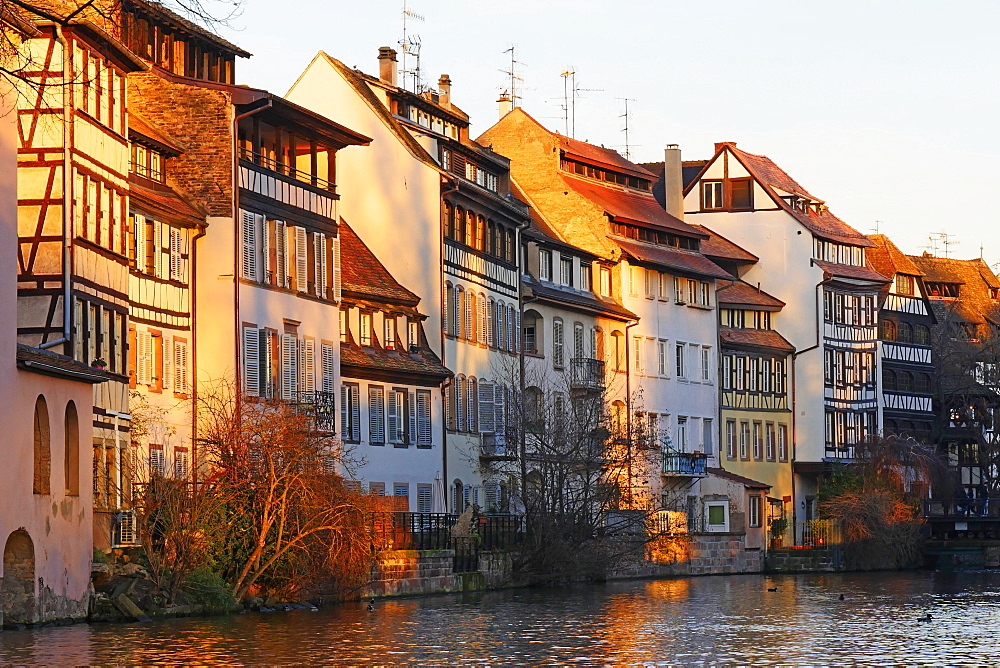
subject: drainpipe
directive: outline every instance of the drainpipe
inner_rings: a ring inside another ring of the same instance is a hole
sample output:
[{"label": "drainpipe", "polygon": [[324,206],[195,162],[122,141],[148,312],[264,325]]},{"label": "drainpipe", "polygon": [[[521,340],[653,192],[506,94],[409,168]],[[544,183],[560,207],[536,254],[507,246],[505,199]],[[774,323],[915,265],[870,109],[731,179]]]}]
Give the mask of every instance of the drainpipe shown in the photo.
[{"label": "drainpipe", "polygon": [[626,322],[625,333],[625,357],[626,389],[626,419],[627,457],[626,462],[627,466],[628,486],[628,497],[630,505],[632,501],[632,436],[633,432],[632,425],[632,406],[630,352],[629,330],[638,324],[638,321],[630,320]]},{"label": "drainpipe", "polygon": [[236,374],[235,389],[238,394],[242,387],[242,367],[240,363],[240,350],[242,346],[239,292],[239,276],[241,269],[241,259],[240,236],[242,232],[242,223],[239,216],[239,180],[238,122],[243,119],[273,107],[272,99],[268,97],[266,104],[243,113],[234,115],[232,129],[232,154],[233,158],[232,181],[232,219],[236,232],[234,236],[234,312],[237,358],[235,366]]},{"label": "drainpipe", "polygon": [[62,336],[54,340],[41,343],[38,348],[48,349],[58,345],[71,343],[72,335],[72,285],[71,281],[72,215],[72,187],[70,149],[70,134],[72,130],[73,113],[69,82],[71,77],[70,72],[70,62],[71,52],[61,27],[57,22],[53,27],[62,51],[62,82],[63,121],[62,148],[63,153],[62,194],[62,217],[63,239],[62,255],[63,277],[63,319]]},{"label": "drainpipe", "polygon": [[[442,478],[445,488],[445,506],[447,510],[450,484],[448,480],[448,444],[447,421],[442,419]],[[444,325],[448,316],[446,310],[448,305],[441,301],[441,320],[439,329],[440,357],[442,365],[447,368],[445,341],[445,329]],[[440,220],[442,207],[438,206],[438,218],[440,258],[439,257],[440,271],[439,275],[443,275],[444,267],[445,243],[444,238],[444,227]],[[457,192],[459,188],[459,182],[457,178],[445,176],[446,181],[450,180],[453,184],[451,188],[442,191],[440,195],[440,203],[444,203],[445,196]],[[442,385],[442,400],[446,399],[443,390],[451,385],[450,377]],[[438,294],[442,294],[439,288]],[[438,287],[443,288],[443,284]]]},{"label": "drainpipe", "polygon": [[[821,331],[822,308],[823,302],[820,289],[829,282],[826,278],[815,285],[816,298],[815,305],[816,313],[814,319],[816,323],[816,343],[804,349],[795,351],[791,356],[791,385],[792,421],[791,428],[792,432],[791,457],[791,462],[793,470],[792,481],[792,510],[793,540],[795,540],[794,529],[798,506],[797,501],[794,469],[794,465],[797,460],[797,403],[796,399],[797,393],[796,364],[798,356],[817,348],[822,344]],[[812,259],[810,265],[815,266]]]},{"label": "drainpipe", "polygon": [[[525,375],[526,363],[525,359],[523,335],[523,331],[518,334],[519,348],[518,352],[519,360],[519,393],[521,405],[521,427],[519,431],[519,458],[520,480],[523,487],[527,480],[526,449],[526,436],[524,426],[524,409]],[[538,297],[534,295],[527,297],[522,296],[519,287],[519,305],[520,323],[523,323],[525,305],[537,301]],[[520,246],[518,242],[518,258],[520,258]],[[521,280],[519,271],[519,285]],[[523,494],[523,489],[518,491]],[[538,334],[536,329],[536,339]]]},{"label": "drainpipe", "polygon": [[207,234],[205,226],[200,228],[199,232],[191,239],[189,263],[190,268],[189,289],[191,304],[191,381],[190,395],[192,416],[191,433],[191,467],[192,483],[196,483],[198,479],[197,435],[198,431],[198,349],[195,339],[194,319],[197,312],[197,292],[195,288],[197,281],[196,242]]}]

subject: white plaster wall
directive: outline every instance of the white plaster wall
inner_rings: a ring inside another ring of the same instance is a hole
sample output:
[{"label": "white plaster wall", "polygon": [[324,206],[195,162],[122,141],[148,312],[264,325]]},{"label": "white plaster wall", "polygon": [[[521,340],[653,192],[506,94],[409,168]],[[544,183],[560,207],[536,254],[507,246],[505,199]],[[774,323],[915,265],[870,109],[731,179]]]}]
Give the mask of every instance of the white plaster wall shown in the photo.
[{"label": "white plaster wall", "polygon": [[231,217],[209,217],[207,234],[193,242],[198,245],[195,253],[196,271],[194,283],[196,313],[194,320],[195,353],[191,363],[200,389],[221,382],[235,380],[239,351],[240,324],[235,320],[235,285],[238,269],[235,263],[237,232]]}]

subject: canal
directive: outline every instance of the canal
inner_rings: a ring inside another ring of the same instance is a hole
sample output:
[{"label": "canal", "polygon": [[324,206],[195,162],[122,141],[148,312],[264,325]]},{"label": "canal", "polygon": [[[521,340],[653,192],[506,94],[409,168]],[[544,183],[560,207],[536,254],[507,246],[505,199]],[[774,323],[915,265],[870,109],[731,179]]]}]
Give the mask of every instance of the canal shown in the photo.
[{"label": "canal", "polygon": [[[371,613],[360,603],[322,610],[258,613],[221,618],[164,620],[145,624],[71,626],[0,632],[0,660],[4,664],[88,665],[177,663],[350,664],[578,664],[823,663],[995,663],[1000,657],[1000,572],[946,573],[893,573],[780,576],[723,576],[497,592],[379,602]],[[929,612],[931,622],[917,621]]]}]

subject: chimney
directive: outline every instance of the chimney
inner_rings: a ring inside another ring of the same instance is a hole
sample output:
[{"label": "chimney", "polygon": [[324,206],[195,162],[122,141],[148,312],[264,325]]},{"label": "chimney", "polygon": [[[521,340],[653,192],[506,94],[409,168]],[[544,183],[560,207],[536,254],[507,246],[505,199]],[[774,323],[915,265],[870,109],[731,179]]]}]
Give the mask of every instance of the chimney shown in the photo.
[{"label": "chimney", "polygon": [[717,153],[723,149],[721,148],[728,146],[732,147],[736,147],[736,142],[727,141],[725,142],[719,142],[715,143],[715,152]]},{"label": "chimney", "polygon": [[681,152],[677,144],[668,144],[665,149],[664,156],[664,172],[663,177],[664,185],[665,207],[667,213],[680,220],[684,220],[683,183]]},{"label": "chimney", "polygon": [[513,105],[512,100],[508,93],[504,91],[497,102],[499,107],[499,117],[501,119],[513,110]]},{"label": "chimney", "polygon": [[392,86],[397,86],[397,69],[396,65],[397,61],[397,53],[394,49],[384,46],[379,48],[379,54],[378,58],[379,64],[379,77],[381,81]]},{"label": "chimney", "polygon": [[439,89],[439,104],[450,109],[451,103],[451,80],[448,74],[442,74],[439,79],[438,85]]}]

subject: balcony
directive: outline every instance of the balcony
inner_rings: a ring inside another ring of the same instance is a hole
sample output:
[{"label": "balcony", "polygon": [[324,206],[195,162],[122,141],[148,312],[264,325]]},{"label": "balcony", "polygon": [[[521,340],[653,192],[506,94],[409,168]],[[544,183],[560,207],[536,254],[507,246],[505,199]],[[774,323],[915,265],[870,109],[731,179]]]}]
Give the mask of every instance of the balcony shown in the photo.
[{"label": "balcony", "polygon": [[308,416],[311,420],[316,431],[330,433],[336,433],[336,413],[335,409],[336,393],[332,392],[315,391],[313,392],[298,392],[293,402],[301,413]]},{"label": "balcony", "polygon": [[268,170],[288,177],[295,180],[332,193],[336,192],[335,184],[318,176],[295,168],[261,153],[257,153],[245,147],[240,147],[239,152],[240,158]]},{"label": "balcony", "polygon": [[706,476],[707,456],[701,453],[664,452],[662,456],[661,471],[662,475],[673,477],[701,478]]},{"label": "balcony", "polygon": [[480,459],[491,461],[510,461],[515,459],[514,447],[507,447],[505,435],[501,434],[482,434],[480,445]]},{"label": "balcony", "polygon": [[266,198],[328,218],[335,218],[337,196],[334,184],[313,174],[306,173],[274,160],[266,156],[240,148],[239,183],[240,188]]},{"label": "balcony", "polygon": [[571,389],[595,390],[599,391],[604,389],[605,385],[605,361],[588,358],[571,358],[571,380],[570,378]]}]

